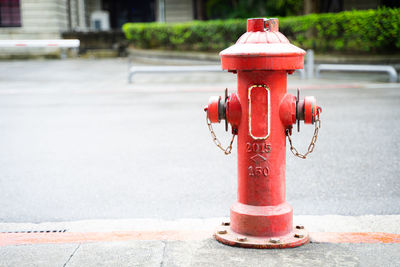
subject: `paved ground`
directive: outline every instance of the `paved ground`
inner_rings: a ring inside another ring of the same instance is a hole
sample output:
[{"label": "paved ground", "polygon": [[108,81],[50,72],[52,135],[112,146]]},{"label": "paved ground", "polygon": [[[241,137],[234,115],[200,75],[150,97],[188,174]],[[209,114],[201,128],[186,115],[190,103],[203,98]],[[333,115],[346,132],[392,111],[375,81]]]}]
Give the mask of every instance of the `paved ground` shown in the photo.
[{"label": "paved ground", "polygon": [[[151,218],[171,220],[181,218],[204,218],[228,216],[230,206],[236,198],[236,154],[226,157],[213,145],[205,123],[203,108],[211,94],[222,94],[224,87],[235,90],[235,77],[231,74],[193,74],[139,75],[133,85],[127,84],[127,60],[66,60],[58,61],[0,62],[0,206],[0,223],[52,222],[91,219]],[[289,89],[304,88],[303,95],[315,95],[319,104],[323,107],[322,128],[315,152],[306,160],[297,159],[287,153],[287,198],[294,208],[295,215],[314,215],[337,214],[341,215],[400,214],[400,186],[398,182],[400,166],[400,125],[400,85],[383,83],[385,75],[369,75],[329,74],[323,80],[301,81],[295,76],[289,78]],[[261,253],[248,250],[226,249],[209,239],[188,244],[183,241],[124,242],[111,244],[83,244],[67,265],[72,265],[82,257],[97,265],[96,254],[89,257],[86,251],[98,246],[115,256],[115,260],[130,259],[117,255],[128,252],[119,248],[124,245],[130,252],[158,265],[162,261],[166,266],[183,265],[207,265],[214,259],[207,253],[215,253],[232,264],[253,265],[264,259],[272,264],[286,261],[288,256],[294,265],[300,256],[305,265],[324,263],[328,265],[369,265],[373,250],[383,257],[382,265],[389,265],[391,256],[399,252],[398,245],[359,245],[337,244],[311,245],[282,255],[277,252],[263,252],[260,257],[249,257],[250,262],[240,262],[247,253]],[[53,245],[13,246],[0,249],[0,255],[8,255],[7,265],[12,265],[13,255],[46,255],[46,246],[53,247],[55,254],[43,261],[60,266],[66,261],[78,245]],[[308,145],[313,127],[303,125],[301,134],[295,137],[295,143],[303,149]],[[221,130],[217,133],[226,142],[230,136]],[[177,257],[189,253],[193,258]],[[140,264],[141,260],[136,258],[132,263]],[[62,253],[62,258],[54,258],[57,253]],[[160,258],[160,253],[165,250],[166,254]]]},{"label": "paved ground", "polygon": [[[77,244],[55,244],[32,245],[13,247],[7,247],[0,250],[0,255],[9,259],[5,265],[0,264],[0,266],[227,266],[349,266],[397,266],[396,259],[390,257],[399,253],[399,244],[310,244],[300,248],[282,251],[276,250],[262,251],[241,249],[223,246],[211,239],[201,241],[188,242],[180,241],[145,241],[137,242],[133,241]],[[21,254],[26,258],[25,265],[21,260]],[[376,254],[381,255],[380,259],[376,258]],[[53,252],[48,255],[48,251]]]}]

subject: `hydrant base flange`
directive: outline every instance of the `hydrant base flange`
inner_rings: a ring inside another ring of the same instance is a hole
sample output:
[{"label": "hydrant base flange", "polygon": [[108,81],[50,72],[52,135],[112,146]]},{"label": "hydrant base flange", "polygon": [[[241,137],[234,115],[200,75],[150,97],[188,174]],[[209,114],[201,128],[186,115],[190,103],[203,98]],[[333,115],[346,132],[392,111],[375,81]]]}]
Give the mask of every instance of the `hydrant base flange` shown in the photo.
[{"label": "hydrant base flange", "polygon": [[239,234],[233,231],[227,223],[222,224],[226,224],[219,227],[214,234],[215,239],[223,244],[233,246],[246,248],[269,249],[276,249],[291,248],[300,246],[305,244],[309,242],[309,236],[308,231],[303,228],[299,230],[297,226],[288,234],[283,236],[271,237],[261,237],[246,235]]}]

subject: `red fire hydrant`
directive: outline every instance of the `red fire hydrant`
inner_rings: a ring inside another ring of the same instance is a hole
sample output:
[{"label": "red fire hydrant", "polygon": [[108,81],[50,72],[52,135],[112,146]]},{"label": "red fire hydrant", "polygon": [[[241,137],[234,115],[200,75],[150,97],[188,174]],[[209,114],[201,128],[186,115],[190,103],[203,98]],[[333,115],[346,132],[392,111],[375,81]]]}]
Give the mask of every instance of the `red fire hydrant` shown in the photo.
[{"label": "red fire hydrant", "polygon": [[[242,35],[236,44],[220,52],[223,69],[237,74],[238,82],[238,92],[228,95],[225,90],[225,97],[211,97],[208,106],[204,109],[207,113],[207,123],[214,141],[227,155],[231,152],[233,142],[236,135],[238,140],[238,199],[230,209],[230,222],[222,223],[214,235],[217,240],[227,245],[258,248],[281,248],[301,246],[309,241],[309,235],[303,226],[292,227],[293,209],[285,200],[286,137],[288,137],[291,151],[297,156],[304,158],[313,151],[320,126],[319,114],[322,109],[316,105],[316,99],[311,96],[301,100],[297,97],[287,93],[287,73],[292,74],[294,70],[303,68],[305,51],[289,43],[288,39],[278,31],[278,19],[255,18],[247,20],[247,32]],[[315,132],[306,154],[301,154],[293,147],[291,137],[293,125],[297,122],[298,126],[301,119],[307,124],[315,124]],[[216,137],[211,123],[218,123],[225,119],[225,128],[231,125],[233,137],[228,147],[224,149]]]}]

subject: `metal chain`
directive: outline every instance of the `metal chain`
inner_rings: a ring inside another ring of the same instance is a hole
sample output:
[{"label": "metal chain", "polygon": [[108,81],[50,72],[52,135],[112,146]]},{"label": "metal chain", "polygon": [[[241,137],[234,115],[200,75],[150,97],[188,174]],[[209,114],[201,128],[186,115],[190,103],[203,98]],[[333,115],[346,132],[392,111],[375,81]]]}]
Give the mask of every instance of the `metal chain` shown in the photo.
[{"label": "metal chain", "polygon": [[315,147],[315,145],[317,141],[319,129],[321,128],[321,122],[319,116],[319,111],[318,111],[315,118],[315,127],[313,136],[311,140],[311,142],[306,153],[304,154],[299,153],[297,149],[293,146],[291,137],[290,136],[290,132],[287,128],[286,132],[289,141],[290,147],[291,152],[296,156],[303,159],[307,159],[305,158],[311,153],[312,153]]},{"label": "metal chain", "polygon": [[206,113],[206,121],[212,137],[213,141],[216,145],[217,147],[223,151],[225,155],[227,155],[231,154],[232,146],[235,138],[235,134],[233,134],[232,138],[227,148],[223,148],[221,143],[216,136],[216,135],[213,129],[211,122]]}]

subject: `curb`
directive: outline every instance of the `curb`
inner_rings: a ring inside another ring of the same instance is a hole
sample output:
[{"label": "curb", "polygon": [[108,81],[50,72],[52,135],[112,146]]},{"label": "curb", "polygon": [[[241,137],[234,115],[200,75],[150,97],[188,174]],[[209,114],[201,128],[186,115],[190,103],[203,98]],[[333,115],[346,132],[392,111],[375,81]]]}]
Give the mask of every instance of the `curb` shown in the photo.
[{"label": "curb", "polygon": [[[206,52],[184,51],[165,50],[147,49],[140,49],[129,47],[127,49],[129,57],[137,59],[157,59],[194,60],[203,61],[220,62],[219,52]],[[355,55],[315,54],[315,64],[370,64],[393,65],[396,69],[400,69],[400,54],[390,55]]]},{"label": "curb", "polygon": [[220,58],[218,52],[204,52],[182,51],[164,50],[142,49],[138,49],[129,47],[127,48],[128,54],[130,58],[139,59],[148,59],[179,60],[190,60],[203,61],[216,62],[220,62]]}]

